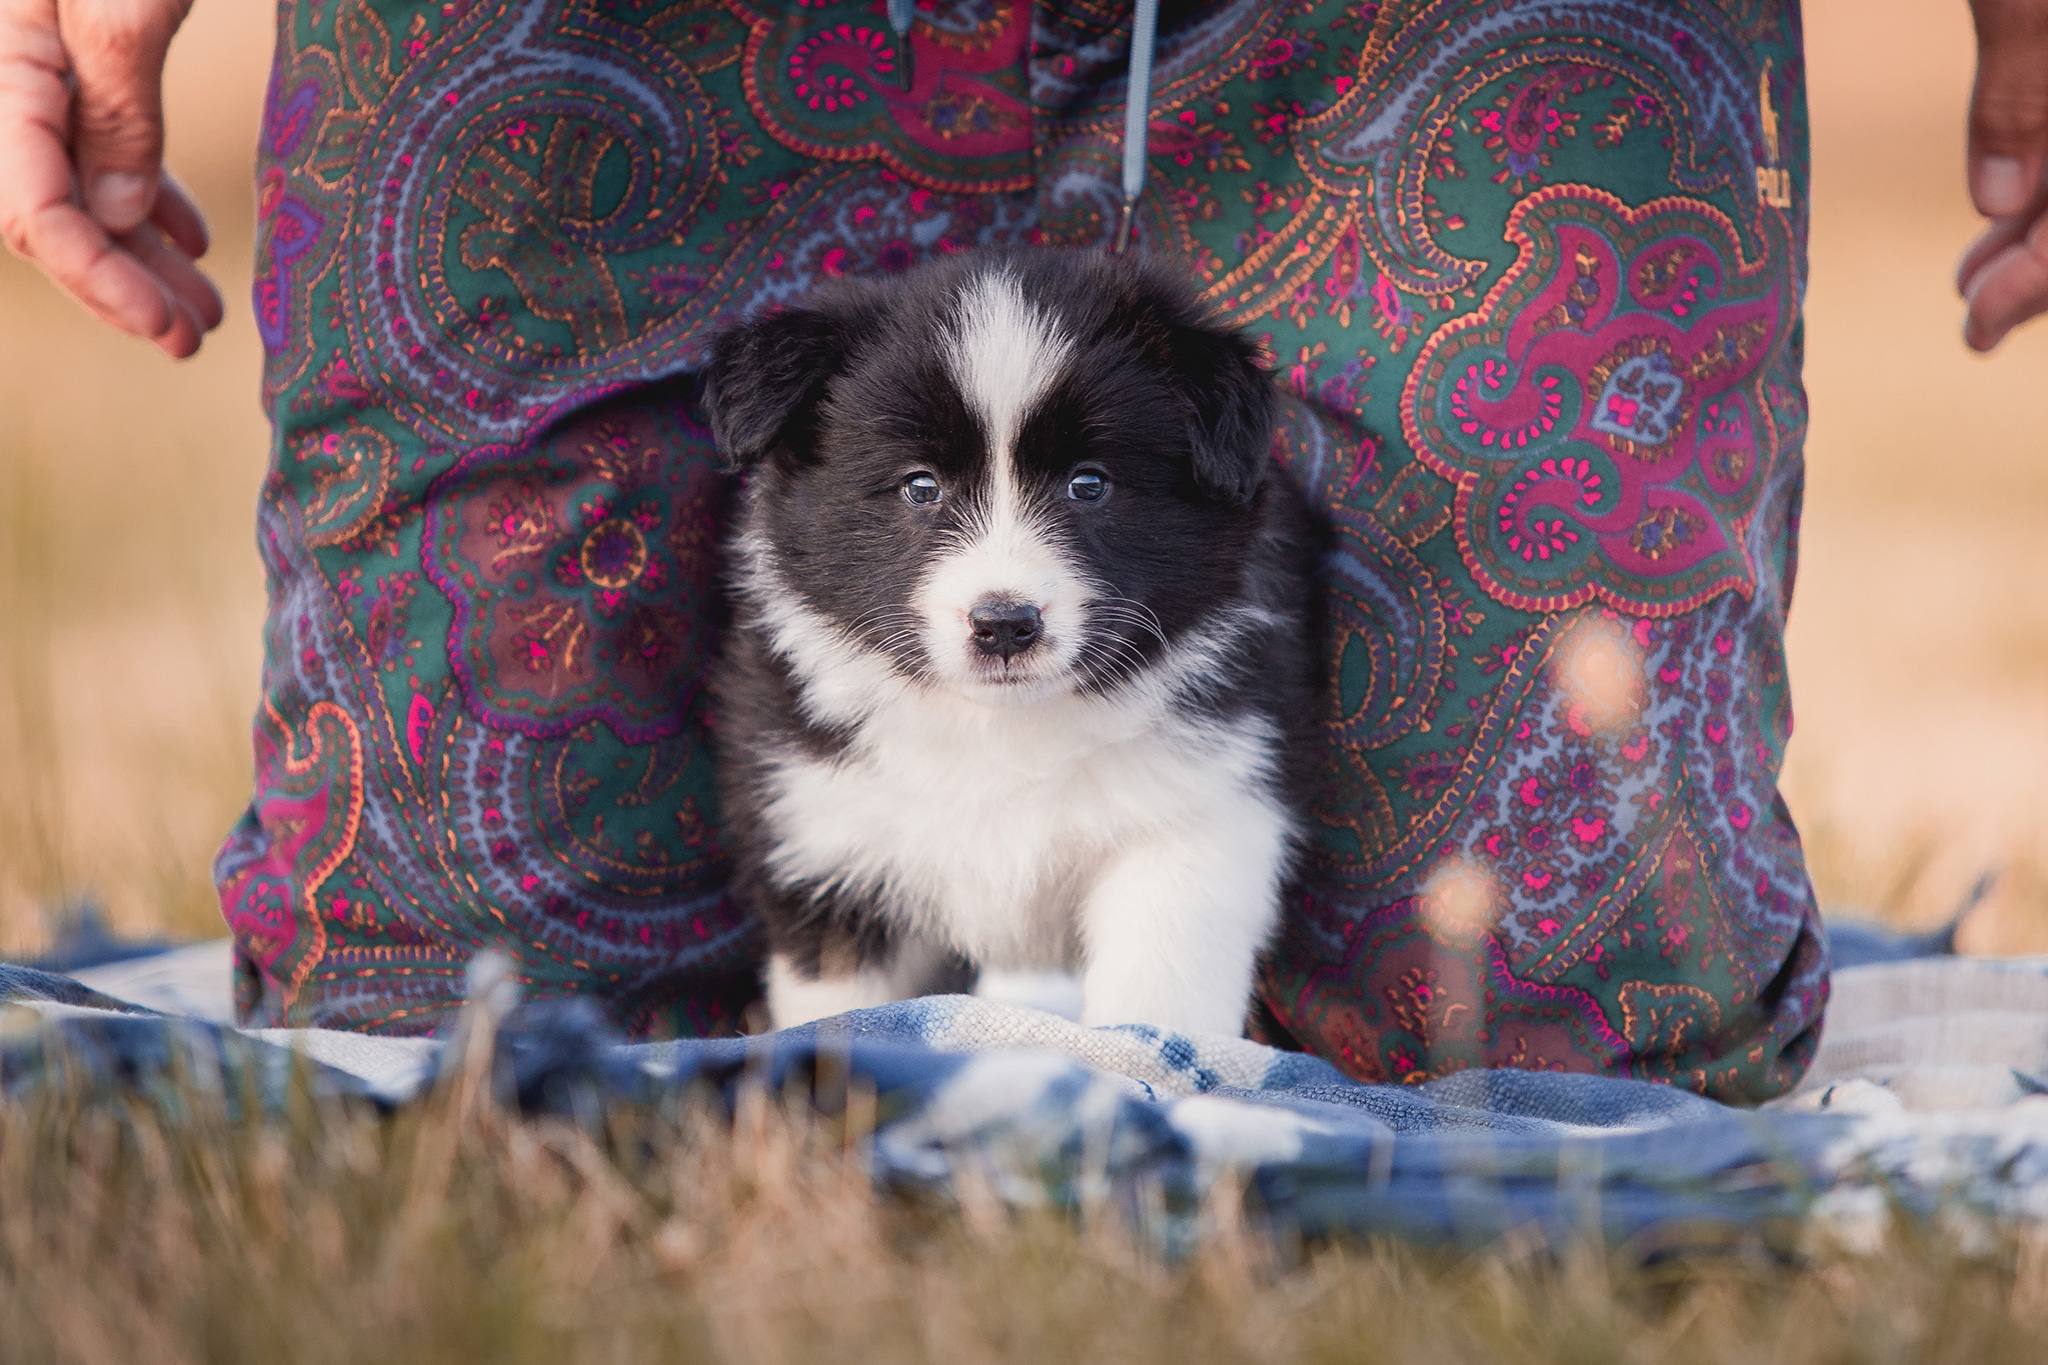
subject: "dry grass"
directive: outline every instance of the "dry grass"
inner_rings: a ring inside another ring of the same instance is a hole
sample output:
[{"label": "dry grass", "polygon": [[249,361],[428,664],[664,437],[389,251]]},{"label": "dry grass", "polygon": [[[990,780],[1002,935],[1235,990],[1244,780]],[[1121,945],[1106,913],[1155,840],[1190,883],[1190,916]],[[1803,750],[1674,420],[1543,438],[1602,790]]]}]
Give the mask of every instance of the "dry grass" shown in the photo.
[{"label": "dry grass", "polygon": [[15,1361],[613,1361],[626,1360],[1052,1362],[1388,1361],[1688,1364],[1692,1362],[2034,1361],[2048,1320],[2048,1257],[2019,1250],[1965,1257],[1933,1240],[1870,1257],[1824,1256],[1799,1265],[1743,1258],[1645,1267],[1602,1252],[1506,1245],[1466,1254],[1368,1242],[1285,1254],[1218,1202],[1215,1230],[1192,1261],[1170,1266],[1136,1248],[1110,1218],[1004,1214],[976,1204],[971,1216],[872,1196],[837,1124],[799,1117],[755,1092],[730,1126],[705,1106],[616,1114],[605,1133],[513,1121],[456,1093],[394,1120],[301,1101],[284,1122],[238,1121],[187,1097],[175,1122],[147,1104],[90,1107],[50,1094],[0,1113],[0,1355]]}]

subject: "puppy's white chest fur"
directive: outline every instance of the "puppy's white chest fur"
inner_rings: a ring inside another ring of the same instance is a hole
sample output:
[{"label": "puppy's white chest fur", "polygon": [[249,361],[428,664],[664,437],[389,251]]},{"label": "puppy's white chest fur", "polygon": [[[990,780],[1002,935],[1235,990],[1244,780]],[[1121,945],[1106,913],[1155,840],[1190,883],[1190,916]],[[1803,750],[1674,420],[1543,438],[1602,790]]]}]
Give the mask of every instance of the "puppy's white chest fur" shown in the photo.
[{"label": "puppy's white chest fur", "polygon": [[1120,852],[1180,844],[1189,837],[1234,826],[1284,826],[1285,818],[1264,791],[1273,742],[1256,722],[1204,723],[1128,698],[1114,700],[1066,695],[995,708],[945,694],[903,692],[866,716],[846,751],[832,760],[792,755],[778,762],[767,814],[778,841],[770,865],[784,883],[822,882],[870,892],[912,931],[984,965],[1020,968],[1070,967],[1082,960],[1085,903]]}]

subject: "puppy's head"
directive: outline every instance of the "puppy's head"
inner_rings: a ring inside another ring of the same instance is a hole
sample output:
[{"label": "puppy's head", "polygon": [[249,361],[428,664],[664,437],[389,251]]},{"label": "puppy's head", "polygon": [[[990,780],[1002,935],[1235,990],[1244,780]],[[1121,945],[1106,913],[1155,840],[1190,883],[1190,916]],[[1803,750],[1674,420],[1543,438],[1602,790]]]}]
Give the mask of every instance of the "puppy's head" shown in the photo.
[{"label": "puppy's head", "polygon": [[712,422],[722,449],[749,474],[748,531],[772,557],[776,586],[904,674],[990,703],[1116,686],[1140,676],[1171,644],[1231,605],[1253,534],[1276,398],[1248,340],[1203,318],[1184,287],[1156,269],[1099,256],[1041,252],[967,257],[889,283],[846,286],[722,334],[707,379]]}]

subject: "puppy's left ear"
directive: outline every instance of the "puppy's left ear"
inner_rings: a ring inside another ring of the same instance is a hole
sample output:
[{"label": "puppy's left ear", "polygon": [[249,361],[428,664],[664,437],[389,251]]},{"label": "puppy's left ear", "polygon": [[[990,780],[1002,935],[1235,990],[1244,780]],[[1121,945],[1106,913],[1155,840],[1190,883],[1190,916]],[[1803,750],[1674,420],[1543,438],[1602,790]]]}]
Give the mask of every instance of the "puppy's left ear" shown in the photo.
[{"label": "puppy's left ear", "polygon": [[1175,370],[1183,379],[1191,410],[1190,432],[1196,483],[1214,496],[1247,504],[1255,494],[1266,465],[1278,414],[1278,401],[1270,375],[1259,365],[1256,347],[1240,333],[1203,323],[1177,328],[1173,341]]},{"label": "puppy's left ear", "polygon": [[721,332],[712,342],[712,358],[705,372],[705,404],[718,446],[735,468],[747,468],[779,450],[802,462],[812,457],[819,414],[830,380],[842,369],[849,341],[847,316],[840,308],[803,306],[779,310]]}]

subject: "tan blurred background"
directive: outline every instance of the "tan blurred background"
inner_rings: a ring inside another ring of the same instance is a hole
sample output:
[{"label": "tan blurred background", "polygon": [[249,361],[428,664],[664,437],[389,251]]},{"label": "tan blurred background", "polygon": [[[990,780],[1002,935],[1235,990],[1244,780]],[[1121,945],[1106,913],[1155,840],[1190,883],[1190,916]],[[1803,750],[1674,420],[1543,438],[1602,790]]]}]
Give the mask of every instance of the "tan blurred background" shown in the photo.
[{"label": "tan blurred background", "polygon": [[[1939,920],[1987,866],[2005,870],[1998,891],[1966,930],[1966,946],[1988,951],[2048,950],[2048,630],[2048,440],[2033,407],[2048,372],[2048,325],[2020,335],[1990,362],[1963,350],[1950,263],[1975,230],[1961,180],[1960,148],[1972,53],[1966,6],[1889,0],[1813,0],[1807,14],[1816,156],[1809,362],[1813,417],[1804,539],[1790,645],[1799,722],[1786,781],[1825,901],[1919,924]],[[268,438],[256,406],[257,342],[248,315],[252,149],[270,43],[271,6],[257,0],[200,0],[170,63],[170,162],[203,201],[217,232],[212,265],[230,300],[230,321],[196,361],[179,366],[99,328],[18,262],[0,255],[0,955],[35,950],[46,930],[36,908],[93,890],[128,932],[199,936],[219,931],[207,863],[245,795],[263,593],[250,524]]]}]

